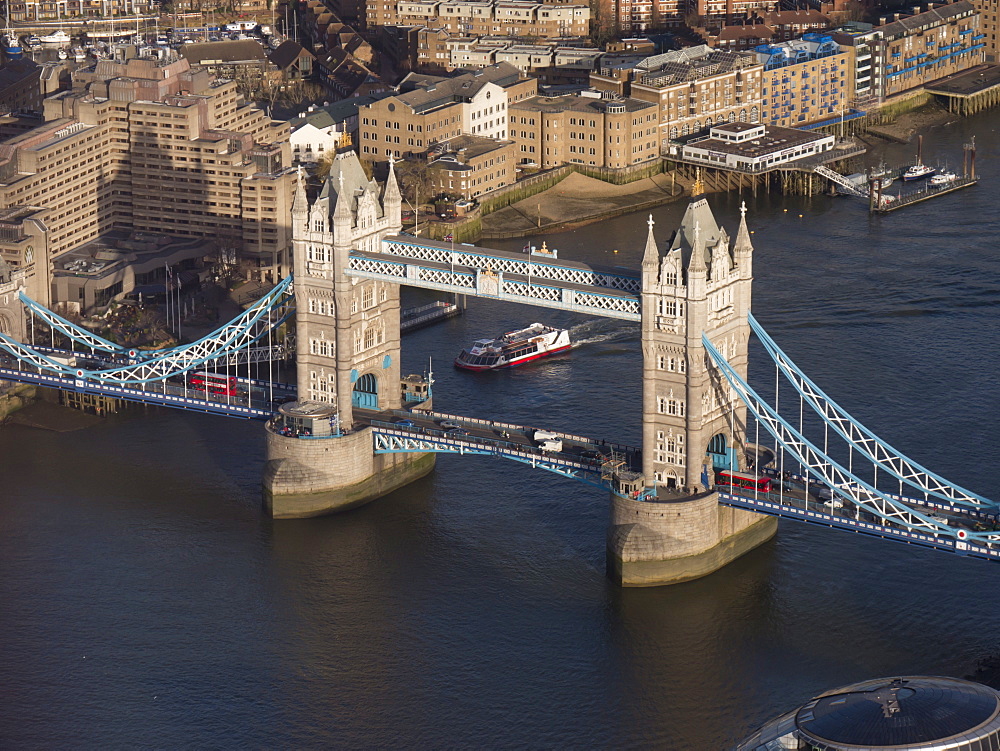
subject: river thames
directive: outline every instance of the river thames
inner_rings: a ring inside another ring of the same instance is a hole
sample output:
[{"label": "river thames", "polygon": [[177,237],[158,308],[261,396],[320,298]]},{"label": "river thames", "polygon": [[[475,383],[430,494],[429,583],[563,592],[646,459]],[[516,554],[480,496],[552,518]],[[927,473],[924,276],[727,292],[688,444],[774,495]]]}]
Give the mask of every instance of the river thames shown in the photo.
[{"label": "river thames", "polygon": [[[8,425],[0,436],[0,748],[567,747],[725,749],[760,723],[828,688],[872,677],[916,673],[969,676],[982,660],[1000,656],[1000,566],[782,520],[777,538],[710,577],[673,587],[621,590],[604,577],[607,494],[517,464],[482,458],[441,456],[432,475],[361,509],[318,519],[272,522],[261,509],[262,427],[255,423],[169,411],[135,409],[79,432],[53,433]],[[997,115],[984,115],[928,132],[924,161],[961,167],[961,144],[978,135],[980,185],[885,216],[868,218],[864,202],[849,198],[746,196],[755,251],[754,312],[778,343],[837,401],[884,438],[939,473],[988,496],[997,496],[1000,474],[990,455],[1000,442],[996,422],[1000,277]],[[434,358],[436,408],[636,443],[640,435],[640,357],[637,325],[471,299],[467,315],[403,338],[404,373],[420,371]],[[475,374],[453,370],[451,360],[464,343],[538,320],[570,327],[579,344],[569,356],[506,372]],[[569,259],[638,267],[647,228],[643,214],[539,238]],[[740,199],[734,195],[709,197],[718,219],[735,234]],[[666,243],[685,206],[677,203],[654,211],[658,240]],[[888,147],[891,162],[913,161],[910,147]],[[758,357],[751,364],[751,380],[774,378]],[[520,249],[520,239],[492,246]]]}]

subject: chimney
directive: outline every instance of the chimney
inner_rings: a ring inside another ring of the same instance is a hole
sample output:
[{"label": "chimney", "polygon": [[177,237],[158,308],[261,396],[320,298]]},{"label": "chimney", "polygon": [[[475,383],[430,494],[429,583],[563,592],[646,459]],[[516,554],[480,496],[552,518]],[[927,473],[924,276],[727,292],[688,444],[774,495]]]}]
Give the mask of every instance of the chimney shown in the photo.
[{"label": "chimney", "polygon": [[880,16],[882,17],[879,17],[879,25],[882,26],[886,25],[888,22],[888,18],[884,16]]},{"label": "chimney", "polygon": [[913,15],[919,15],[922,11],[921,12],[921,8],[918,4],[917,6],[913,6],[911,9]]}]

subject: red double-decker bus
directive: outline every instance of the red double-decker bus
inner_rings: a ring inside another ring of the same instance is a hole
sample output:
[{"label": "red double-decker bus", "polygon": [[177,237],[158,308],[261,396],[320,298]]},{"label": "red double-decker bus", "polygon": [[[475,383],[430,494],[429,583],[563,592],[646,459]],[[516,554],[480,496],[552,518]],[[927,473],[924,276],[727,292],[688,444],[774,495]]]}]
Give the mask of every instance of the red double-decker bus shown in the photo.
[{"label": "red double-decker bus", "polygon": [[198,372],[189,374],[188,382],[191,387],[216,395],[227,396],[236,396],[238,393],[238,383],[236,378],[217,373],[205,372]]},{"label": "red double-decker bus", "polygon": [[761,477],[754,474],[735,471],[717,471],[715,478],[715,483],[719,486],[727,486],[752,490],[762,493],[767,493],[771,491],[771,478],[765,476]]}]

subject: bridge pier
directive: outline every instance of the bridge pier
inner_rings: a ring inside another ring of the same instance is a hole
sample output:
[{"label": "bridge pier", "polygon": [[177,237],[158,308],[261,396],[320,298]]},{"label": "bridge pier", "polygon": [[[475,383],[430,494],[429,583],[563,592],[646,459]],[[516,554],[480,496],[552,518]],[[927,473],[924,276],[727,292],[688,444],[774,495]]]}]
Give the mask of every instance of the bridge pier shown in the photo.
[{"label": "bridge pier", "polygon": [[656,586],[692,580],[714,572],[773,537],[777,529],[777,518],[719,505],[714,490],[693,495],[679,495],[651,501],[612,496],[610,520],[607,537],[607,573],[614,582],[623,587]]},{"label": "bridge pier", "polygon": [[366,427],[343,435],[318,438],[300,438],[281,435],[269,424],[266,430],[266,459],[263,480],[265,506],[274,518],[303,518],[333,513],[356,507],[389,493],[431,472],[435,464],[435,454],[374,454],[371,429]]}]

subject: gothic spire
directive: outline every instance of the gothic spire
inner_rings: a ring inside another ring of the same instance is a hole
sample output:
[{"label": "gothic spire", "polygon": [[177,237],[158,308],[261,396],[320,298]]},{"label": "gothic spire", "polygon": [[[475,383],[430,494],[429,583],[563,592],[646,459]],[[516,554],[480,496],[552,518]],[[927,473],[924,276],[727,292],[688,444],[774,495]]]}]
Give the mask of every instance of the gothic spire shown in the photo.
[{"label": "gothic spire", "polygon": [[733,248],[734,255],[738,255],[743,253],[752,252],[753,248],[746,222],[746,214],[747,210],[745,202],[742,202],[740,209],[741,217],[738,231]]},{"label": "gothic spire", "polygon": [[341,171],[338,176],[338,184],[337,199],[334,216],[335,221],[340,220],[346,220],[349,222],[353,222],[353,213],[350,204],[350,198],[346,195],[343,172]]},{"label": "gothic spire", "polygon": [[653,227],[655,223],[650,213],[648,220],[648,232],[647,239],[642,260],[643,267],[656,268],[659,262],[659,254],[654,236]]},{"label": "gothic spire", "polygon": [[402,200],[394,169],[395,159],[391,154],[389,160],[389,171],[383,195],[383,205],[392,202],[397,202],[401,204]]},{"label": "gothic spire", "polygon": [[293,200],[292,209],[293,214],[300,215],[305,215],[308,210],[308,200],[305,189],[303,173],[303,168],[299,164],[296,177],[296,187]]},{"label": "gothic spire", "polygon": [[694,229],[691,256],[689,260],[688,272],[705,274],[707,271],[705,260],[705,248],[701,236],[701,231],[700,222],[696,222]]}]

